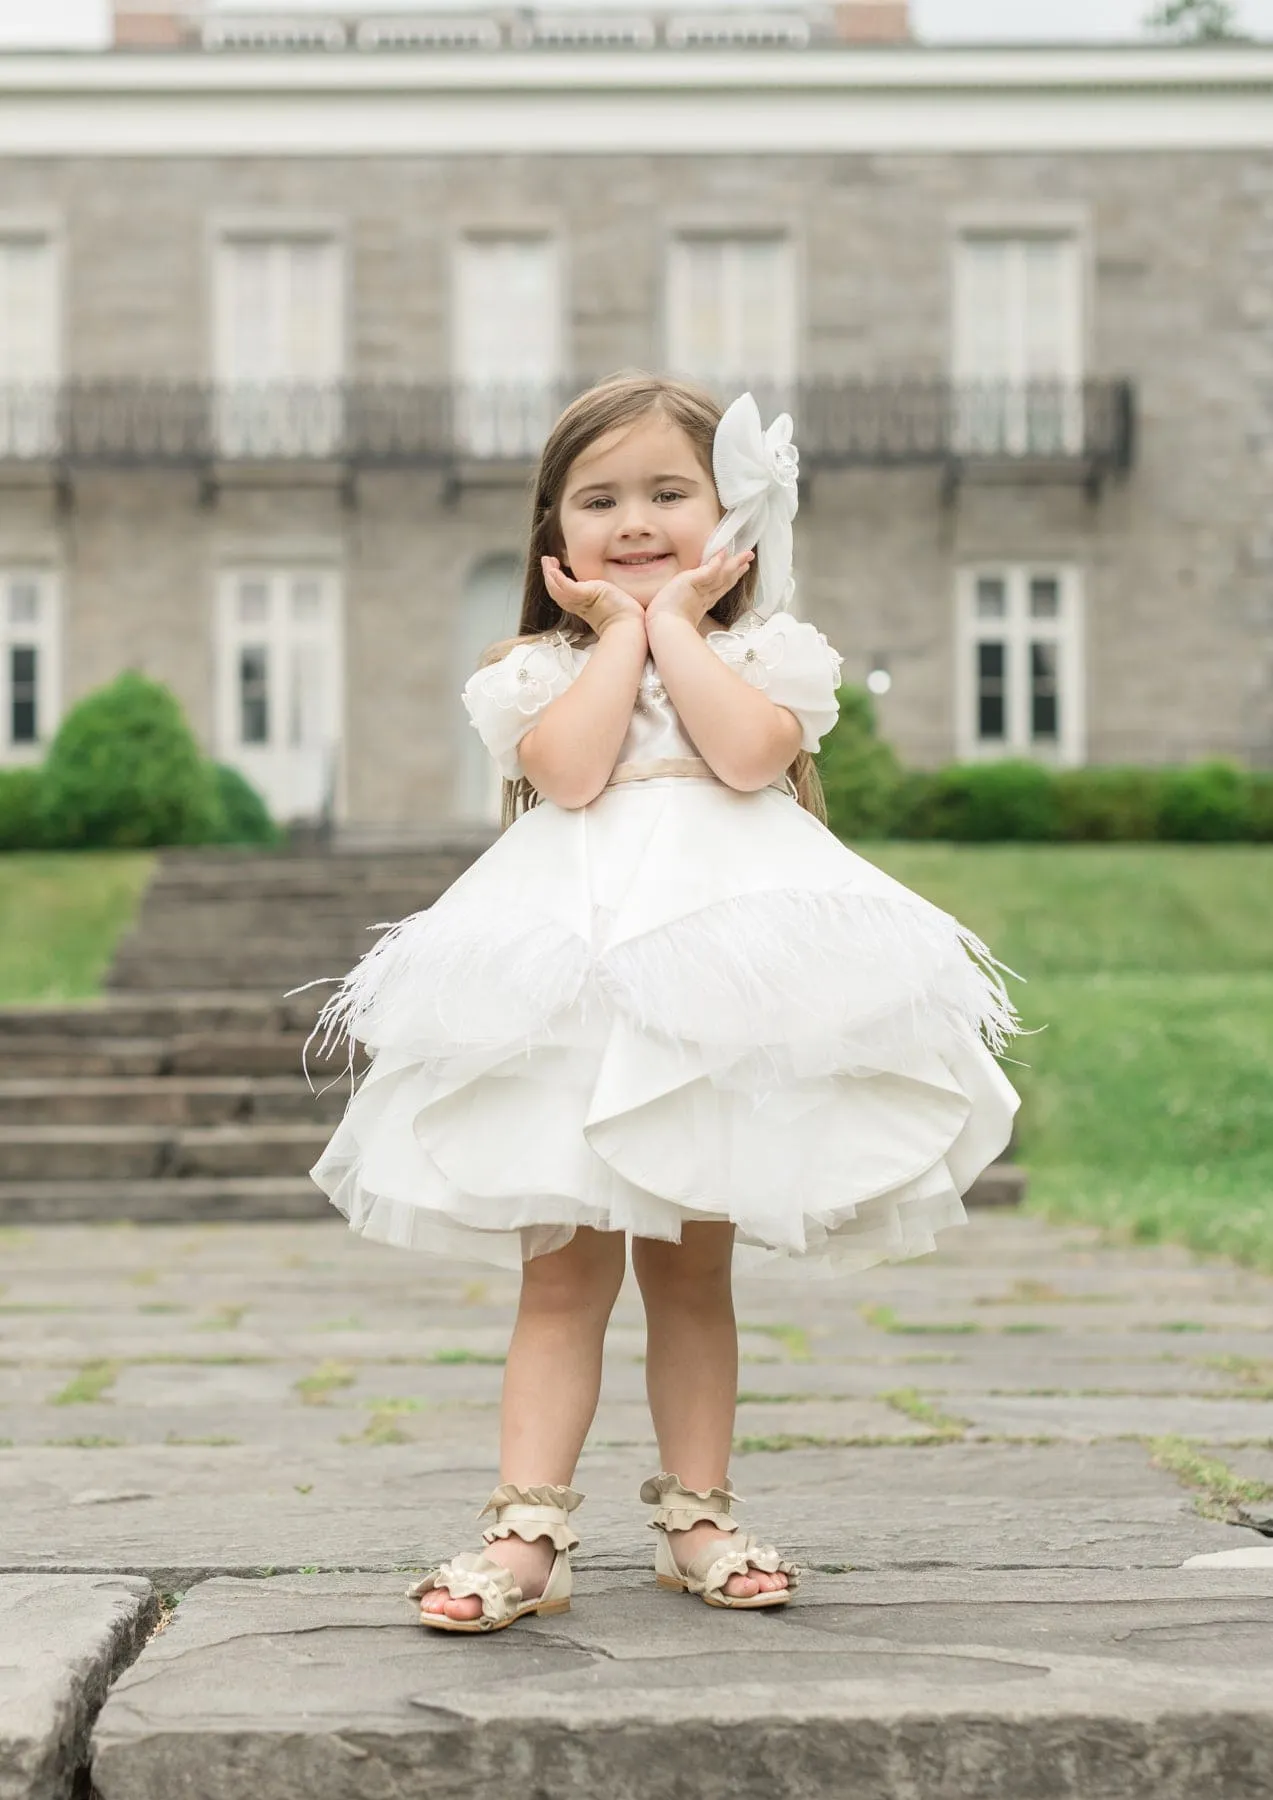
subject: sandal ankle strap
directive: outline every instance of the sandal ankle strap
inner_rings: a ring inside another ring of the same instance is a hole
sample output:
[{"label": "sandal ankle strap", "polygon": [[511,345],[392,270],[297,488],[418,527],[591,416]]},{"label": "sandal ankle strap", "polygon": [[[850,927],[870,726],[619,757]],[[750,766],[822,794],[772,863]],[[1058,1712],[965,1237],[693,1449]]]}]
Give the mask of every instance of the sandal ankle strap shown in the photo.
[{"label": "sandal ankle strap", "polygon": [[670,1531],[687,1530],[700,1521],[710,1522],[723,1531],[737,1531],[740,1524],[730,1516],[732,1501],[740,1498],[727,1477],[723,1486],[700,1490],[687,1489],[675,1473],[663,1472],[643,1482],[639,1497],[647,1503],[656,1505],[657,1510],[648,1523],[651,1529]]},{"label": "sandal ankle strap", "polygon": [[486,1544],[515,1535],[528,1543],[547,1536],[556,1551],[569,1551],[578,1546],[580,1540],[569,1524],[568,1515],[586,1498],[583,1494],[568,1487],[545,1485],[522,1489],[511,1483],[505,1483],[496,1488],[477,1516],[481,1518],[493,1512],[497,1522],[482,1532]]}]

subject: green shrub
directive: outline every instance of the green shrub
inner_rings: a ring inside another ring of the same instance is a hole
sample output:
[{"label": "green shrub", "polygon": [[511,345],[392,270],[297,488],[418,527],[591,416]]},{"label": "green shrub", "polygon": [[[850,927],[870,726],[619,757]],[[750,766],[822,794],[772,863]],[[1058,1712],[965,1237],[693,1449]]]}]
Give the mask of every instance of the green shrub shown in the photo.
[{"label": "green shrub", "polygon": [[1049,841],[1057,836],[1058,812],[1054,775],[1047,767],[1022,759],[1007,759],[983,764],[953,765],[904,785],[899,810],[905,819],[906,835],[970,842]]},{"label": "green shrub", "polygon": [[1251,774],[1235,764],[1218,758],[1191,766],[1164,771],[1159,819],[1159,837],[1166,841],[1228,842],[1249,840],[1253,832]]},{"label": "green shrub", "polygon": [[165,686],[129,670],[108,685],[88,695],[66,715],[53,741],[42,774],[40,808],[51,842],[64,847],[142,847],[215,841],[224,827],[212,765],[203,758],[174,695]]},{"label": "green shrub", "polygon": [[1265,843],[1273,842],[1273,772],[1260,771],[1251,774],[1250,781],[1251,821],[1251,836],[1254,841]]},{"label": "green shrub", "polygon": [[876,736],[876,718],[871,698],[863,688],[847,687],[839,689],[840,717],[818,752],[817,765],[826,799],[830,827],[839,837],[877,838],[887,836],[893,827],[897,793],[903,776],[894,750]]},{"label": "green shrub", "polygon": [[1163,771],[1136,767],[1096,766],[1060,770],[1055,777],[1058,835],[1065,842],[1112,842],[1153,841],[1158,835],[1163,786]]},{"label": "green shrub", "polygon": [[892,836],[903,839],[929,840],[944,836],[949,823],[949,809],[945,800],[944,771],[922,770],[906,770],[903,775],[895,797],[893,831]]},{"label": "green shrub", "polygon": [[286,835],[274,822],[261,796],[239,771],[227,765],[213,763],[212,768],[218,796],[222,825],[216,841],[231,844],[272,845],[281,843]]},{"label": "green shrub", "polygon": [[42,772],[38,767],[19,767],[0,770],[0,851],[31,850],[47,847],[47,832],[41,810]]}]

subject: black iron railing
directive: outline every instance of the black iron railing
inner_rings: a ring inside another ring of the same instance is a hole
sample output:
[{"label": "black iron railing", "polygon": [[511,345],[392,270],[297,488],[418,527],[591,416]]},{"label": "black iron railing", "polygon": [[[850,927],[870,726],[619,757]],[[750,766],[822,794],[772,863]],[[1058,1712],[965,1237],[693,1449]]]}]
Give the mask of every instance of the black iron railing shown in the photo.
[{"label": "black iron railing", "polygon": [[[586,383],[464,385],[398,381],[315,384],[216,384],[133,379],[75,380],[54,384],[0,384],[0,464],[127,467],[301,462],[338,463],[360,468],[453,467],[460,461],[516,463],[533,459],[559,411]],[[1126,470],[1133,460],[1134,392],[1126,380],[1014,383],[812,378],[790,386],[741,381],[720,387],[723,401],[750,385],[766,422],[779,410],[792,412],[803,473],[821,468],[968,464],[987,461],[1011,464],[1070,463],[1097,472]]]}]

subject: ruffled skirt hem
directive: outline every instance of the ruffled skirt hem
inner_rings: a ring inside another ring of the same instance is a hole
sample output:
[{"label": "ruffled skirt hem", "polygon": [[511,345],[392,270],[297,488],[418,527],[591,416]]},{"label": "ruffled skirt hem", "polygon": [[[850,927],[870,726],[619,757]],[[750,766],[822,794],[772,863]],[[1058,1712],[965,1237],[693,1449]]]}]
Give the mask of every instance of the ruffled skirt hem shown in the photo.
[{"label": "ruffled skirt hem", "polygon": [[738,794],[714,784],[677,783],[673,794],[622,792],[577,814],[542,805],[522,818],[427,911],[400,922],[375,945],[323,1009],[318,1034],[364,1042],[374,1057],[312,1175],[357,1232],[381,1242],[509,1268],[563,1246],[580,1226],[678,1242],[686,1221],[731,1220],[739,1266],[850,1271],[931,1252],[938,1232],[966,1221],[961,1195],[1007,1144],[1018,1099],[993,1057],[1019,1025],[989,950],[960,924],[855,855],[782,793]]}]

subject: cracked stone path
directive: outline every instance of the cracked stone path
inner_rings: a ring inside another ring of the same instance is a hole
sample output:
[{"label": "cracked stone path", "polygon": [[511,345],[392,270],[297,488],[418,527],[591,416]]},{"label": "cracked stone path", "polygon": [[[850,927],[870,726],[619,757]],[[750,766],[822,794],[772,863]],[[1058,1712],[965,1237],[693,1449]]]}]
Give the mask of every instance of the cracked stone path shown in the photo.
[{"label": "cracked stone path", "polygon": [[413,1625],[405,1573],[479,1541],[474,1514],[495,1480],[496,1402],[516,1283],[363,1244],[337,1221],[287,1225],[11,1229],[0,1233],[0,1800],[68,1800],[88,1760],[100,1800],[384,1799],[422,1792],[544,1800],[796,1796],[1210,1800],[1273,1795],[1273,1280],[1176,1250],[1105,1248],[1091,1232],[982,1213],[931,1258],[827,1284],[783,1277],[739,1284],[743,1363],[734,1472],[744,1524],[779,1543],[809,1571],[797,1601],[778,1614],[734,1616],[656,1589],[638,1482],[658,1465],[644,1400],[640,1303],[626,1287],[611,1330],[602,1405],[582,1464],[575,1608],[483,1639],[436,1638]]}]

